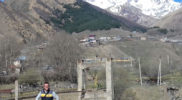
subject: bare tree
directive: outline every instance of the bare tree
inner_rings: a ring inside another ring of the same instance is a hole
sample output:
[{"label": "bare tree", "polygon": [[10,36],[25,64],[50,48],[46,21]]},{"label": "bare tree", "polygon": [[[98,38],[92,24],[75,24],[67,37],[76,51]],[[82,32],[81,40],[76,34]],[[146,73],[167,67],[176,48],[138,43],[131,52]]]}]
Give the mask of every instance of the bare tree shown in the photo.
[{"label": "bare tree", "polygon": [[56,70],[56,78],[59,80],[68,80],[74,82],[76,81],[76,67],[77,61],[80,57],[81,53],[81,49],[78,44],[78,43],[75,38],[74,38],[70,35],[63,32],[56,34],[49,40],[48,45],[45,50],[44,53],[45,61],[50,65],[54,66]]},{"label": "bare tree", "polygon": [[8,66],[13,64],[13,62],[15,59],[16,58],[20,55],[20,52],[23,46],[22,45],[22,44],[17,42],[17,39],[10,35],[6,35],[5,37],[0,39],[0,63],[1,61],[0,65],[0,69],[1,69],[0,71],[7,69],[5,70],[8,70]]}]

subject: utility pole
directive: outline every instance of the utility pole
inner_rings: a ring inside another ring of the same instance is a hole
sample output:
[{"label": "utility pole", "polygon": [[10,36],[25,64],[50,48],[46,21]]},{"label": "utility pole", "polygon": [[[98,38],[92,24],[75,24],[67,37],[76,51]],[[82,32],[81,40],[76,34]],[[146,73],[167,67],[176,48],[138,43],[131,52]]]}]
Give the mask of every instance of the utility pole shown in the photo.
[{"label": "utility pole", "polygon": [[141,69],[140,58],[139,59],[139,70],[140,78],[139,76],[140,80],[140,85],[142,86],[143,85],[142,80]]},{"label": "utility pole", "polygon": [[168,54],[167,57],[168,65],[170,65],[170,59]]},{"label": "utility pole", "polygon": [[161,84],[161,58],[160,60],[160,86]]},{"label": "utility pole", "polygon": [[159,60],[159,65],[158,74],[157,85],[161,85],[161,57]]},{"label": "utility pole", "polygon": [[132,68],[133,66],[132,57],[130,57],[131,65]]}]

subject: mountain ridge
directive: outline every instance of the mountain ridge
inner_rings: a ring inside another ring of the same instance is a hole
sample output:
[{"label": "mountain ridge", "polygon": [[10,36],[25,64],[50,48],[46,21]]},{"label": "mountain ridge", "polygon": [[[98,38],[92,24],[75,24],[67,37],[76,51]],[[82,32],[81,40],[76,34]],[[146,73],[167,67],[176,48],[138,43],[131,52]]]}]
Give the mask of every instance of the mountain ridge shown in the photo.
[{"label": "mountain ridge", "polygon": [[178,38],[182,38],[182,33],[181,35],[182,29],[182,24],[181,26],[182,18],[181,20],[182,16],[182,8],[181,8],[176,11],[169,14],[163,18],[157,23],[156,24],[155,26],[159,26],[159,27],[168,29],[169,33],[168,36],[177,37]]},{"label": "mountain ridge", "polygon": [[[174,11],[180,8],[181,8],[182,5],[179,3],[175,2],[172,0],[84,0],[84,1],[96,6],[97,6],[110,12],[116,15],[123,16],[131,20],[143,25],[150,26],[154,25],[155,22],[159,19],[163,17],[169,13]],[[133,13],[132,11],[133,10],[137,12]],[[151,21],[147,23],[146,21]],[[132,6],[132,10],[131,9]],[[151,20],[148,20],[149,19]]]},{"label": "mountain ridge", "polygon": [[143,14],[155,17],[156,18],[160,18],[166,15],[167,13],[172,12],[178,9],[182,6],[180,3],[176,2],[175,2],[172,0],[105,0],[105,3],[104,0],[84,0],[87,2],[100,7],[101,8],[106,9],[110,8],[110,11],[114,13],[119,13],[119,10],[123,8],[119,8],[124,5],[128,5],[128,4],[132,6],[141,10]]},{"label": "mountain ridge", "polygon": [[[0,31],[1,37],[6,34],[12,34],[16,35],[19,39],[19,41],[22,41],[26,43],[30,41],[35,41],[46,40],[49,36],[58,32],[63,29],[55,26],[53,22],[51,20],[52,17],[56,18],[56,12],[55,14],[56,9],[59,9],[62,13],[66,12],[67,8],[64,7],[64,5],[68,5],[76,7],[75,2],[82,2],[84,1],[68,0],[20,0],[8,0],[3,3],[0,3],[0,5],[2,8],[1,10],[2,14],[0,15],[2,20],[0,23],[1,24]],[[136,24],[132,22],[128,21],[124,18],[117,17],[113,17],[114,15],[106,14],[106,12],[104,16],[108,16],[109,18],[113,18],[113,20],[117,20],[116,22],[122,23],[125,26],[129,29],[131,28],[133,31],[138,28],[145,29],[145,27]],[[68,23],[72,24],[72,19],[69,18],[75,18],[70,14],[66,20],[71,21]],[[64,24],[65,19],[58,19],[56,20],[61,20],[61,24],[63,21],[63,26]],[[104,24],[107,25],[103,27],[107,28],[111,24]],[[102,13],[102,15],[105,13],[96,11],[98,13]],[[93,20],[95,19],[90,16],[88,17],[92,18]],[[101,21],[102,24],[105,21]],[[89,8],[92,9],[96,9],[94,8]],[[4,30],[2,27],[5,27]],[[11,30],[11,32],[8,31]],[[77,26],[72,26],[75,27]]]}]

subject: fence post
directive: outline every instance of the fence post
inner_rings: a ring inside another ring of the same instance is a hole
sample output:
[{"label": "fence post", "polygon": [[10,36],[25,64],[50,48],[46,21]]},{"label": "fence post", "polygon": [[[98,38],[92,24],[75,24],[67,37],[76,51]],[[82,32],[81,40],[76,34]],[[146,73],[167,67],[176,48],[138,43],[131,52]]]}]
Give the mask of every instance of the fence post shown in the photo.
[{"label": "fence post", "polygon": [[18,100],[18,80],[15,80],[15,100]]},{"label": "fence post", "polygon": [[143,85],[142,78],[141,66],[141,62],[139,57],[138,63],[139,61],[139,73],[140,83],[141,87]]}]

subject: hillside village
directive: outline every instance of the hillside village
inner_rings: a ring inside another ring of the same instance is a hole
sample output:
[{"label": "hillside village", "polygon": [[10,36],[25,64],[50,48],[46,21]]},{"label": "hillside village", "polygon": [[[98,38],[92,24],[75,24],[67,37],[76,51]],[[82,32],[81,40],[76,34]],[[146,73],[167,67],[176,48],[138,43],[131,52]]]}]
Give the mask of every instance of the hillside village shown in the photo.
[{"label": "hillside village", "polygon": [[[136,1],[131,0],[127,2],[132,4],[130,5],[126,5],[122,1],[118,0],[118,5],[108,5],[106,6],[111,6],[106,10],[101,7],[105,6],[95,5],[95,3],[100,4],[97,0],[93,1],[85,0],[0,0],[0,86],[0,100],[34,100],[37,95],[42,89],[44,82],[49,81],[51,89],[57,93],[61,100],[182,100],[182,70],[181,66],[182,55],[181,14],[180,3],[172,1],[162,1],[160,0],[152,2],[156,7],[162,5],[171,7],[166,12],[167,16],[163,16],[164,12],[161,12],[161,18],[156,19],[153,15],[151,16],[147,15],[141,11],[147,10],[143,8],[137,8],[136,3],[143,4],[140,0]],[[113,9],[118,9],[117,13],[112,13]],[[164,8],[158,9],[160,13]],[[120,4],[121,8],[117,8]],[[177,5],[176,8],[172,6]],[[115,4],[114,1],[110,0]],[[110,3],[112,2],[104,1]]]},{"label": "hillside village", "polygon": [[166,43],[174,43],[181,44],[182,42],[182,40],[178,39],[168,39],[167,37],[163,37],[159,38],[151,36],[134,36],[131,34],[128,36],[118,36],[120,35],[116,36],[102,36],[98,37],[97,35],[89,35],[80,40],[80,45],[87,47],[91,47],[99,45],[106,44],[110,42],[114,42],[118,41],[122,42],[129,41],[137,40],[146,41],[158,41]]},{"label": "hillside village", "polygon": [[[115,36],[113,35],[109,36],[105,36],[89,35],[84,35],[84,37],[85,38],[79,37],[83,39],[80,39],[79,42],[80,46],[84,47],[88,47],[95,48],[100,46],[107,45],[113,42],[125,42],[129,41],[133,42],[138,41],[144,41],[142,42],[149,41],[156,41],[164,43],[168,43],[177,44],[181,45],[182,41],[180,40],[168,39],[167,37],[161,38],[156,38],[152,36],[146,36],[138,35],[140,36],[134,34],[134,35],[131,34],[127,36],[121,36],[119,35]],[[28,53],[26,55],[25,51],[24,53],[20,55],[20,56],[16,58],[12,64],[8,66],[8,69],[11,70],[12,73],[20,73],[20,71],[23,71],[23,66],[22,64],[28,60],[26,59],[32,59],[27,56],[26,56]],[[28,52],[32,52],[32,53],[37,51],[41,52],[45,49],[48,44],[47,42],[43,42],[42,44],[32,47],[32,48],[36,49],[34,51],[30,51]],[[52,67],[48,65],[44,65],[46,66],[41,69],[48,70],[52,70],[53,67]],[[0,76],[3,76],[8,75],[8,72],[4,70],[5,71],[1,71]],[[24,50],[22,50],[23,53]],[[97,56],[96,54],[95,56]]]},{"label": "hillside village", "polygon": [[[93,34],[89,35],[87,35],[83,34],[82,36],[77,39],[79,39],[79,43],[81,47],[85,48],[86,51],[92,48],[100,48],[100,47],[109,45],[113,43],[124,43],[131,42],[135,43],[137,40],[138,42],[140,41],[144,43],[147,41],[150,41],[168,44],[176,44],[181,45],[181,41],[180,40],[168,39],[166,37],[164,38],[156,38],[152,36],[148,36],[136,35],[134,32],[133,35],[130,34],[127,36],[118,35],[114,36],[115,35],[107,36],[98,36]],[[27,64],[28,59],[31,59],[29,55],[26,54],[32,54],[29,52],[43,52],[49,44],[48,42],[44,42],[39,45],[28,48],[34,49],[33,50],[28,50],[28,53],[26,50],[22,50],[22,51],[24,55],[21,54],[19,57],[14,60],[13,64],[8,66],[8,72],[5,70],[1,71],[0,77],[5,77],[10,75],[23,73],[24,71],[25,61]],[[115,57],[113,56],[110,58],[115,59],[117,60],[115,61],[120,61],[125,62],[122,66],[127,69],[131,69],[134,64],[137,63],[137,59],[133,58],[131,58],[131,56],[124,55],[126,56]],[[83,59],[84,63],[92,63],[105,61],[104,58],[105,60],[104,56],[97,55],[97,52],[94,58],[94,55],[93,55],[87,58]],[[41,69],[43,71],[51,72],[55,72],[54,65],[43,65]],[[71,88],[74,89],[78,87],[74,84],[72,84]],[[144,82],[148,82],[149,81],[147,78],[142,81]],[[92,76],[88,76],[91,78],[88,78],[92,80]],[[66,86],[65,88],[70,88],[70,86]],[[27,87],[23,87],[22,89],[26,88]],[[65,87],[63,86],[65,85],[61,86],[59,87]],[[24,90],[19,89],[22,91]],[[149,83],[145,83],[147,84]],[[153,84],[152,82],[151,84]],[[31,89],[30,90],[31,92]]]}]

